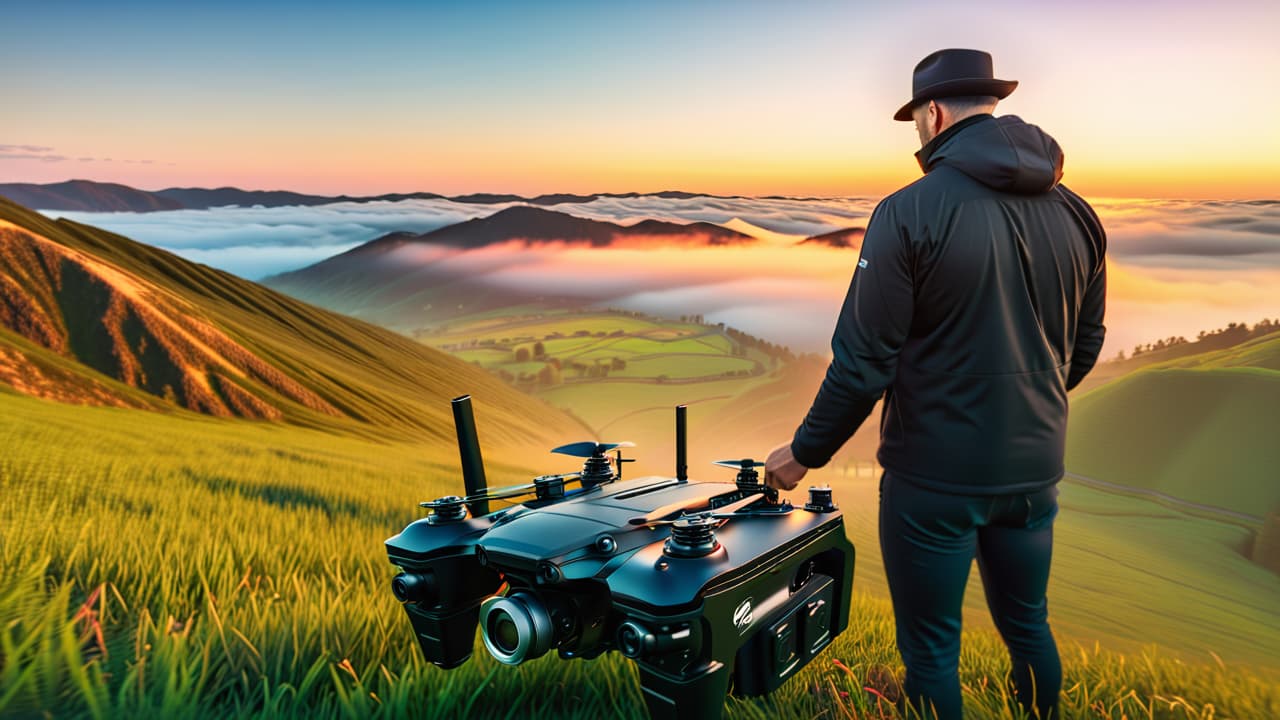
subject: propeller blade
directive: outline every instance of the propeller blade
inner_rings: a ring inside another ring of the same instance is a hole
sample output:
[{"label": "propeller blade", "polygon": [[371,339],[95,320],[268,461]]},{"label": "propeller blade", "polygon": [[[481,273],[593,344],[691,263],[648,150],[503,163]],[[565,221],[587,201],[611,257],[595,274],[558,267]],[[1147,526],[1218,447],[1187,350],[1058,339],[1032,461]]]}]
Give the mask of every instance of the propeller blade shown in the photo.
[{"label": "propeller blade", "polygon": [[596,454],[601,454],[620,447],[636,447],[633,442],[627,441],[608,443],[599,443],[592,441],[581,441],[560,446],[551,450],[551,452],[580,457],[590,457]]},{"label": "propeller blade", "polygon": [[720,466],[738,469],[745,469],[765,466],[766,462],[747,458],[739,460],[726,460],[714,461],[713,464]]},{"label": "propeller blade", "polygon": [[[700,505],[708,500],[698,499],[690,502],[674,503],[659,508],[645,515],[631,518],[628,522],[631,526],[659,525],[674,522],[674,520],[667,520],[668,516]],[[728,515],[765,497],[763,493],[755,493],[735,502],[715,509],[715,516]]]}]

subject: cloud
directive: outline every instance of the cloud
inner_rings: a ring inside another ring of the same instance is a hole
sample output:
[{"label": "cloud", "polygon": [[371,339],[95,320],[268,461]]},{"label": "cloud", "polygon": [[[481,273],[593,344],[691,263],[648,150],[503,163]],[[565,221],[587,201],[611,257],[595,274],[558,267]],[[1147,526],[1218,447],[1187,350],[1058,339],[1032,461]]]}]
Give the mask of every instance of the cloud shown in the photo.
[{"label": "cloud", "polygon": [[[53,147],[36,145],[20,144],[0,144],[0,161],[7,160],[31,160],[49,163],[66,161],[72,159],[67,156],[55,153]],[[79,162],[94,162],[99,160],[92,156],[81,156],[74,159]],[[121,160],[126,163],[152,164],[156,161],[149,159],[141,160]],[[112,162],[112,158],[102,158],[101,162]],[[175,165],[171,161],[166,165]]]},{"label": "cloud", "polygon": [[44,162],[60,162],[67,159],[64,155],[40,154],[20,152],[0,152],[0,160],[34,160]]},{"label": "cloud", "polygon": [[1219,201],[1154,201],[1140,205],[1130,201],[1100,201],[1094,204],[1108,232],[1110,255],[1135,265],[1150,268],[1199,268],[1245,271],[1262,267],[1280,267],[1280,204],[1270,203]]},{"label": "cloud", "polygon": [[252,279],[296,269],[323,259],[322,251],[340,252],[394,231],[425,232],[476,217],[483,217],[507,205],[494,206],[460,203],[432,199],[397,202],[341,203],[311,207],[236,207],[144,213],[111,213],[60,211],[43,211],[49,217],[60,217],[103,228]]},{"label": "cloud", "polygon": [[[825,352],[858,252],[811,245],[793,247],[795,238],[865,224],[878,199],[869,198],[695,198],[610,198],[547,207],[570,214],[626,224],[649,218],[685,223],[703,221],[733,227],[763,238],[751,247],[648,250],[631,247],[593,248],[571,245],[495,245],[473,250],[420,246],[397,251],[443,275],[464,274],[489,287],[538,294],[576,294],[588,302],[670,315],[695,313],[800,350]],[[1280,284],[1280,202],[1099,200],[1092,201],[1107,230],[1112,271],[1108,295],[1107,352],[1168,335],[1194,336],[1199,330],[1275,315],[1274,288]],[[232,207],[137,214],[47,212],[105,228],[252,279],[301,267],[394,231],[425,232],[475,217],[483,217],[517,203],[487,205],[423,199],[398,202],[342,203],[311,207]]]}]

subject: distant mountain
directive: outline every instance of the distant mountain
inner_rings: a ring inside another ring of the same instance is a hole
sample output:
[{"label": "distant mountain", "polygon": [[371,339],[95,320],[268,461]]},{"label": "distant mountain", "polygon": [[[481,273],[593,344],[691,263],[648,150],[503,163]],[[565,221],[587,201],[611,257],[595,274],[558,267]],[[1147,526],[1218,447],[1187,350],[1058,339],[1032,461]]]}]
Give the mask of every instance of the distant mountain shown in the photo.
[{"label": "distant mountain", "polygon": [[311,195],[285,191],[248,191],[232,187],[224,187],[215,189],[193,188],[170,188],[158,191],[153,194],[181,203],[182,207],[190,209],[203,209],[220,206],[235,205],[246,207],[261,205],[265,207],[290,206],[310,206],[341,202],[395,201],[409,199],[427,199],[444,197],[435,193],[413,193],[355,197],[346,195],[338,196]]},{"label": "distant mountain", "polygon": [[515,240],[523,240],[527,245],[551,242],[581,243],[599,247],[613,245],[630,239],[660,237],[691,242],[696,244],[719,245],[750,243],[756,240],[751,236],[707,222],[696,222],[685,224],[648,219],[626,226],[611,222],[580,217],[561,212],[521,205],[506,208],[486,217],[476,218],[446,226],[421,235],[398,232],[377,239],[351,250],[348,255],[387,250],[414,243],[428,243],[463,248],[474,248]]},{"label": "distant mountain", "polygon": [[860,249],[865,232],[865,228],[859,227],[841,229],[818,235],[808,237],[796,244],[825,244],[837,248],[847,248]]},{"label": "distant mountain", "polygon": [[55,210],[116,212],[145,212],[180,209],[185,207],[181,201],[123,185],[82,180],[71,180],[65,182],[41,185],[25,183],[0,184],[0,195],[27,207]]},{"label": "distant mountain", "polygon": [[393,193],[359,196],[343,195],[331,196],[282,191],[245,190],[233,187],[207,188],[171,188],[155,191],[146,191],[119,184],[82,180],[72,180],[60,183],[44,184],[16,183],[0,184],[0,195],[21,205],[42,210],[146,212],[181,209],[204,209],[228,205],[273,207],[298,205],[311,206],[342,202],[364,202],[443,198],[462,203],[493,204],[519,202],[541,205],[590,202],[600,197],[632,198],[646,196],[683,199],[700,196],[724,198],[737,196],[718,196],[667,190],[653,193],[543,194],[529,198],[513,194],[478,193],[450,196],[427,192]]},{"label": "distant mountain", "polygon": [[474,313],[518,306],[535,306],[547,308],[579,307],[614,296],[607,283],[568,289],[564,296],[538,295],[488,283],[483,273],[461,272],[446,263],[436,263],[432,255],[413,252],[415,248],[441,247],[471,249],[509,241],[523,241],[528,246],[557,241],[596,247],[624,245],[645,247],[679,245],[700,246],[723,246],[756,242],[754,237],[710,223],[700,222],[685,224],[646,220],[627,226],[529,206],[512,206],[486,217],[464,221],[420,235],[402,232],[390,234],[303,269],[263,279],[263,284],[311,302],[395,328],[412,329]]},{"label": "distant mountain", "polygon": [[551,446],[567,437],[591,437],[588,428],[562,412],[507,385],[481,369],[393,332],[311,306],[256,284],[99,229],[65,220],[54,221],[0,198],[0,392],[7,386],[23,393],[71,403],[121,406],[173,412],[180,408],[216,416],[274,420],[384,438],[449,439],[453,433],[449,399],[470,392],[488,409],[481,432],[502,442]]}]

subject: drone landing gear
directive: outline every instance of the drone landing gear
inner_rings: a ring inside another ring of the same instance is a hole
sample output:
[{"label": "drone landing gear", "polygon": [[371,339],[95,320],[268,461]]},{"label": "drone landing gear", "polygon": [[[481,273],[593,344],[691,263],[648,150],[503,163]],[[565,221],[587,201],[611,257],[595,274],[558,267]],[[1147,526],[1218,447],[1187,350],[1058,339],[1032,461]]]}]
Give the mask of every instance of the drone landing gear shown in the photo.
[{"label": "drone landing gear", "polygon": [[710,667],[690,676],[674,676],[653,667],[647,663],[641,661],[638,666],[643,694],[650,717],[656,720],[703,720],[721,718],[731,676],[731,668],[723,663],[713,662]]}]

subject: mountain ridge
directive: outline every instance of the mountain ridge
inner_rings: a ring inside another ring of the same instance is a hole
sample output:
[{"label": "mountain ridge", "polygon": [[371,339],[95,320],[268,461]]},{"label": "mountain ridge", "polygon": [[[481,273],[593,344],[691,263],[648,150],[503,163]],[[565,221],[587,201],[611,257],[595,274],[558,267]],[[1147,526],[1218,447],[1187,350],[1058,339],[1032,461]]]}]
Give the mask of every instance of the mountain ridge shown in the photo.
[{"label": "mountain ridge", "polygon": [[487,204],[522,202],[538,205],[551,205],[588,202],[602,197],[619,198],[652,197],[681,199],[704,197],[725,199],[743,197],[735,195],[718,195],[672,190],[644,193],[635,192],[578,194],[570,193],[546,193],[533,196],[499,193],[472,193],[449,196],[432,192],[386,193],[374,195],[321,195],[282,190],[247,190],[232,186],[214,188],[174,187],[148,191],[117,183],[109,183],[84,179],[73,179],[57,183],[0,183],[0,195],[20,205],[36,209],[93,212],[147,212],[184,209],[207,209],[226,205],[275,207],[296,205],[309,206],[343,202],[361,203],[413,199],[445,199],[460,203]]}]

